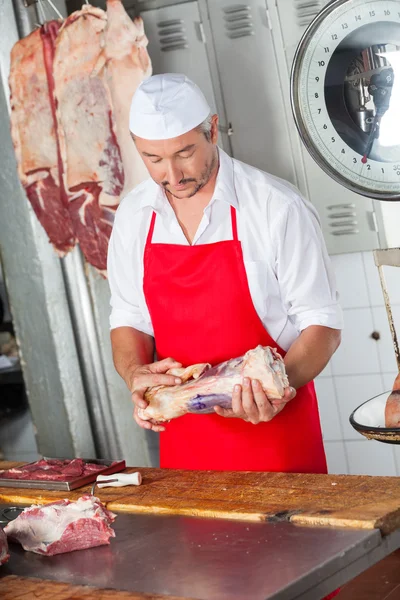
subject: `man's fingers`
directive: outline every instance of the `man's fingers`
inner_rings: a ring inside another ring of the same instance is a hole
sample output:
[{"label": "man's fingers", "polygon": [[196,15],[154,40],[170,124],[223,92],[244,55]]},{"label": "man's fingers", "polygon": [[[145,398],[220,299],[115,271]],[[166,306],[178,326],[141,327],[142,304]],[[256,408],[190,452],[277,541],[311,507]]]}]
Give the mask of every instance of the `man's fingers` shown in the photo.
[{"label": "man's fingers", "polygon": [[139,375],[134,379],[133,384],[133,389],[136,391],[142,390],[145,391],[148,387],[162,386],[171,386],[178,385],[182,382],[181,378],[176,377],[172,375],[147,373],[145,374]]},{"label": "man's fingers", "polygon": [[132,393],[132,401],[135,405],[136,406],[143,409],[146,409],[149,403],[144,399],[144,390],[139,390]]},{"label": "man's fingers", "polygon": [[163,425],[154,423],[153,422],[141,419],[138,415],[137,407],[135,407],[134,414],[134,418],[137,424],[141,427],[145,429],[154,431],[155,432],[160,432],[165,431],[165,427]]},{"label": "man's fingers", "polygon": [[226,417],[236,417],[236,414],[230,409],[224,408],[217,405],[215,407],[214,405],[214,410],[219,416]]},{"label": "man's fingers", "polygon": [[249,378],[245,377],[243,381],[242,396],[242,402],[243,410],[246,416],[251,423],[256,424],[260,421],[259,411],[254,399],[252,387],[251,382]]},{"label": "man's fingers", "polygon": [[263,388],[258,380],[252,380],[251,384],[254,398],[254,400],[258,408],[259,414],[259,420],[264,422],[269,421],[273,418],[274,414],[273,408],[270,402],[264,392]]},{"label": "man's fingers", "polygon": [[177,368],[182,367],[182,364],[178,362],[172,358],[167,358],[160,361],[158,361],[150,365],[149,364],[149,369],[154,373],[164,373],[170,369],[173,368]]},{"label": "man's fingers", "polygon": [[280,406],[281,404],[285,404],[291,400],[295,397],[297,393],[295,389],[292,387],[288,387],[284,389],[284,394],[281,398],[277,399],[271,399],[271,404]]}]

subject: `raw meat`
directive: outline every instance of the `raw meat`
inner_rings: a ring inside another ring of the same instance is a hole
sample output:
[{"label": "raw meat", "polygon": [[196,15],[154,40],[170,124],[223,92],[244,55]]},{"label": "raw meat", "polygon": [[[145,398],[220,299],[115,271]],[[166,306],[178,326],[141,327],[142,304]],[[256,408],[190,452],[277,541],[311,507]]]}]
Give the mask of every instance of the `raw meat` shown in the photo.
[{"label": "raw meat", "polygon": [[126,12],[120,0],[107,0],[107,16],[108,20],[105,32],[103,53],[96,67],[98,73],[105,64],[107,81],[111,94],[118,142],[120,146],[125,176],[124,188],[121,194],[121,199],[137,185],[149,177],[148,172],[131,137],[129,129],[129,116],[130,106],[133,95],[141,81],[151,75],[152,70],[150,58],[147,51],[148,41],[144,31],[143,19],[139,16],[132,21]]},{"label": "raw meat", "polygon": [[115,130],[110,93],[103,72],[95,74],[94,69],[102,52],[102,40],[107,18],[103,10],[85,4],[82,9],[71,14],[65,21],[57,36],[53,69],[61,154],[64,166],[64,182],[69,195],[69,211],[77,238],[86,260],[101,272],[106,270],[107,249],[115,212],[124,183],[123,167]]},{"label": "raw meat", "polygon": [[62,168],[58,144],[54,102],[52,73],[54,50],[54,42],[61,24],[57,21],[51,21],[16,43],[11,51],[11,66],[9,82],[11,93],[11,132],[17,160],[19,177],[36,215],[47,234],[58,255],[63,256],[74,247],[76,240],[68,208],[68,202],[61,178]]},{"label": "raw meat", "polygon": [[4,530],[10,540],[20,543],[25,550],[47,555],[52,555],[109,544],[109,537],[115,537],[115,533],[110,525],[115,520],[116,515],[106,509],[102,504],[99,499],[85,494],[75,502],[64,500],[42,506],[33,506],[24,510],[17,518],[9,523]]},{"label": "raw meat", "polygon": [[7,538],[5,533],[4,533],[2,528],[0,525],[0,565],[1,565],[8,561],[9,557],[8,548]]},{"label": "raw meat", "polygon": [[183,415],[187,413],[205,414],[214,412],[213,407],[217,405],[227,408],[231,407],[233,389],[236,384],[242,384],[245,377],[259,380],[266,394],[271,398],[281,398],[289,384],[286,374],[284,363],[280,355],[273,348],[259,346],[240,357],[229,360],[211,368],[209,364],[202,364],[190,366],[185,369],[173,369],[169,372],[182,378],[183,383],[177,386],[157,386],[149,389],[145,395],[145,399],[150,403],[146,409],[139,409],[138,413],[140,418],[157,422],[163,422]]},{"label": "raw meat", "polygon": [[385,426],[388,428],[400,428],[400,372],[396,378],[393,386],[393,390],[387,400],[385,408]]},{"label": "raw meat", "polygon": [[9,479],[35,480],[54,481],[66,481],[91,474],[104,469],[104,465],[93,463],[88,463],[81,459],[41,459],[41,460],[18,467],[2,471],[0,471],[0,478]]}]

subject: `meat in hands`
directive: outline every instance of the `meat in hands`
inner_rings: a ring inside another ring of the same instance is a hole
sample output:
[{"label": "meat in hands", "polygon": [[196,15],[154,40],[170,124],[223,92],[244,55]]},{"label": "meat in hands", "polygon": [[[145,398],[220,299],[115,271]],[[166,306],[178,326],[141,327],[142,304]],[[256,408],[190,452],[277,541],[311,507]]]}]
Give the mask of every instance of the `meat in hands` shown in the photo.
[{"label": "meat in hands", "polygon": [[388,428],[400,428],[400,372],[396,378],[393,386],[393,390],[387,400],[385,408],[385,426]]},{"label": "meat in hands", "polygon": [[208,364],[193,365],[183,369],[171,369],[168,373],[178,376],[182,379],[182,384],[175,386],[157,386],[149,389],[145,395],[145,399],[150,403],[146,409],[139,409],[138,414],[141,419],[156,422],[164,422],[181,416],[187,413],[200,414],[213,413],[216,405],[226,408],[231,408],[233,391],[236,384],[243,384],[244,377],[259,380],[266,395],[270,398],[281,398],[289,384],[282,358],[274,348],[259,346],[240,357],[226,361],[214,367]]}]

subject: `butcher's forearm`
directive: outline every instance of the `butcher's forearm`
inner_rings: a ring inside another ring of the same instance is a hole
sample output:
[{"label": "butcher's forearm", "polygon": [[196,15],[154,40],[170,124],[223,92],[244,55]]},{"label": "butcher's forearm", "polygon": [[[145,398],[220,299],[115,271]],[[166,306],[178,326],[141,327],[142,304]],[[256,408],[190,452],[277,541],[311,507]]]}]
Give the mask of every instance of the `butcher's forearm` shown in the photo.
[{"label": "butcher's forearm", "polygon": [[286,355],[284,360],[287,374],[291,386],[297,389],[315,378],[323,370],[338,347],[341,339],[341,331],[321,326],[310,326],[304,330],[292,345]]},{"label": "butcher's forearm", "polygon": [[154,359],[154,342],[153,337],[131,327],[119,327],[111,331],[111,339],[114,364],[117,371],[124,380],[130,390],[131,388],[133,373],[138,366],[152,363]]}]

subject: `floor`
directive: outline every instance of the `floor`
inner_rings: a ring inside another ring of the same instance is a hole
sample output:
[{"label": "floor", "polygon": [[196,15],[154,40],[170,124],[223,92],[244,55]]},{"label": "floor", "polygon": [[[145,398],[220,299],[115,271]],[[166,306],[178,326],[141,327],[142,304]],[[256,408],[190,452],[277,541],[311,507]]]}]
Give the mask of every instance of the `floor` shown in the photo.
[{"label": "floor", "polygon": [[383,560],[378,563],[344,586],[336,598],[339,600],[400,600],[400,550],[397,550]]}]

